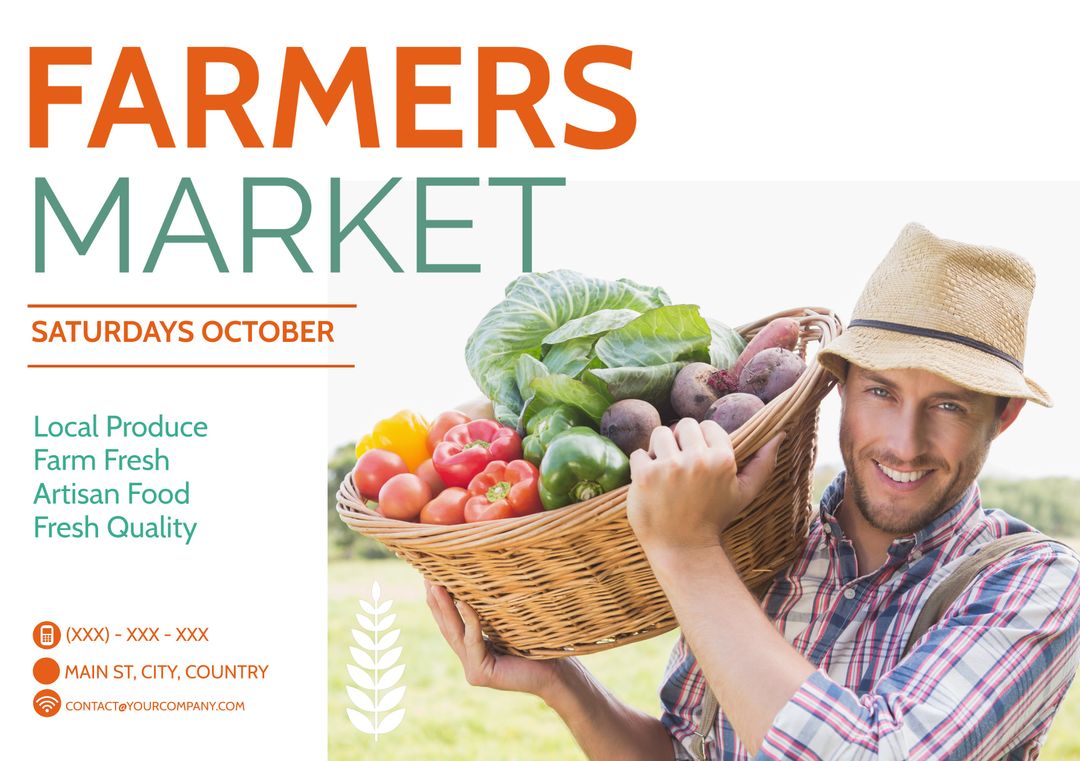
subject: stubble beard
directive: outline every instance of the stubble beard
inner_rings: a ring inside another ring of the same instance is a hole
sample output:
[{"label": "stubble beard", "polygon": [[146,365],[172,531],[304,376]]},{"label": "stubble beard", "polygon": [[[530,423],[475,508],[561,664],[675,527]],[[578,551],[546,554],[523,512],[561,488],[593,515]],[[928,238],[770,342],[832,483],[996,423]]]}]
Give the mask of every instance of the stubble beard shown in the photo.
[{"label": "stubble beard", "polygon": [[882,532],[898,536],[910,535],[924,528],[955,505],[971,485],[985,460],[990,442],[960,463],[949,480],[926,498],[926,506],[917,511],[906,513],[897,506],[897,500],[875,503],[871,501],[858,467],[877,468],[873,460],[891,468],[913,470],[934,469],[928,478],[940,478],[948,473],[948,464],[928,458],[921,458],[912,463],[901,463],[887,452],[865,451],[856,456],[847,426],[841,419],[840,443],[845,469],[844,501],[853,503],[860,514],[869,525]]}]

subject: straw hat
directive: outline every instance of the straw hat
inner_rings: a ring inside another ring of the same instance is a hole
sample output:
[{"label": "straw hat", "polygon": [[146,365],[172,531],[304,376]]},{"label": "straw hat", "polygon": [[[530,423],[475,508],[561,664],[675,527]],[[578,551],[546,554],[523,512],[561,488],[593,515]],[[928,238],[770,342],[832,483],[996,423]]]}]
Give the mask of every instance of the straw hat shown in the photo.
[{"label": "straw hat", "polygon": [[918,224],[908,224],[871,277],[859,299],[845,332],[818,353],[818,360],[829,371],[843,380],[847,361],[871,370],[910,368],[927,370],[965,388],[996,396],[1021,397],[1048,407],[1053,405],[1048,393],[1024,375],[1023,365],[1029,308],[1035,284],[1035,275],[1030,263],[1009,251],[940,239]]}]

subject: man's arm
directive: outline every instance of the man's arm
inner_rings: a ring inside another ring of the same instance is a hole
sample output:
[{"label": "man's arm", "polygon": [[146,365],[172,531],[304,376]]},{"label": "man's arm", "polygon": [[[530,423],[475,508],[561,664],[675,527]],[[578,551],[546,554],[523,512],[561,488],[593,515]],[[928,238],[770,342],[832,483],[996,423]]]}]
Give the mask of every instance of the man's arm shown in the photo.
[{"label": "man's arm", "polygon": [[560,660],[560,678],[541,696],[549,706],[557,712],[572,733],[576,741],[591,761],[672,761],[675,757],[671,736],[660,720],[635,709],[617,699],[589,674],[575,657]]},{"label": "man's arm", "polygon": [[628,499],[628,517],[658,580],[672,606],[686,639],[709,685],[743,744],[755,753],[777,714],[815,668],[780,636],[739,579],[721,543],[721,533],[763,488],[774,468],[781,435],[766,443],[740,471],[737,467],[729,437],[718,424],[684,419],[672,430],[660,427],[652,433],[650,451],[638,450],[631,455],[632,483]]},{"label": "man's arm", "polygon": [[660,721],[622,703],[599,684],[575,658],[552,660],[533,660],[491,652],[483,638],[479,617],[468,604],[454,602],[442,587],[426,585],[429,605],[442,634],[463,664],[466,678],[470,684],[537,695],[559,714],[590,761],[669,761],[675,758],[671,735]]},{"label": "man's arm", "polygon": [[659,552],[649,556],[653,569],[677,616],[683,635],[697,659],[699,667],[736,733],[752,754],[756,752],[780,711],[807,678],[815,671],[814,667],[779,634],[741,582],[723,549],[715,546],[692,552],[672,553]]}]

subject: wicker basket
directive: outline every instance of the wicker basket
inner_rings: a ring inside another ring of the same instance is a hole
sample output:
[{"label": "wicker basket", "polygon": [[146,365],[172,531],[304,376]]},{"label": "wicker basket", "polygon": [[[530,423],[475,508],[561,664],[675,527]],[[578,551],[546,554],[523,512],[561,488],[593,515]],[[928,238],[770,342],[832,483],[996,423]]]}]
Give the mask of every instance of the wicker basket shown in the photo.
[{"label": "wicker basket", "polygon": [[[367,508],[355,490],[351,476],[344,480],[337,495],[339,516],[355,531],[378,539],[436,583],[477,610],[490,643],[501,651],[538,659],[594,652],[659,635],[677,626],[675,617],[625,516],[627,486],[569,507],[514,519],[449,526],[418,524],[389,519]],[[815,461],[818,405],[834,382],[815,361],[811,363],[793,387],[764,407],[731,436],[738,462],[744,461],[780,430],[787,431],[773,476],[757,499],[728,527],[723,538],[733,563],[750,589],[760,591],[777,571],[795,559],[809,524],[812,478]],[[778,313],[736,329],[748,339],[775,317],[794,316],[802,325],[799,351],[805,359],[808,342],[827,343],[842,330],[838,318],[828,309],[804,308]]]}]

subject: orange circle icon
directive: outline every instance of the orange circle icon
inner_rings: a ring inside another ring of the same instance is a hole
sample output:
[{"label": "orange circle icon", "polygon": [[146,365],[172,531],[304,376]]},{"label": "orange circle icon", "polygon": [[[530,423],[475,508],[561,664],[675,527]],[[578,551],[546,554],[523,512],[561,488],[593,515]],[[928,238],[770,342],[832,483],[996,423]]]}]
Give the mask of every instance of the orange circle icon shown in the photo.
[{"label": "orange circle icon", "polygon": [[34,665],[33,670],[34,677],[40,684],[50,684],[56,681],[59,676],[60,670],[58,663],[51,658],[40,658]]},{"label": "orange circle icon", "polygon": [[34,708],[37,714],[44,717],[50,717],[55,715],[59,712],[61,705],[61,701],[59,695],[55,692],[46,688],[36,694],[33,701]]},{"label": "orange circle icon", "polygon": [[50,649],[54,647],[59,643],[61,636],[61,632],[58,626],[54,622],[48,621],[41,621],[34,629],[33,636],[35,644],[42,649]]}]

